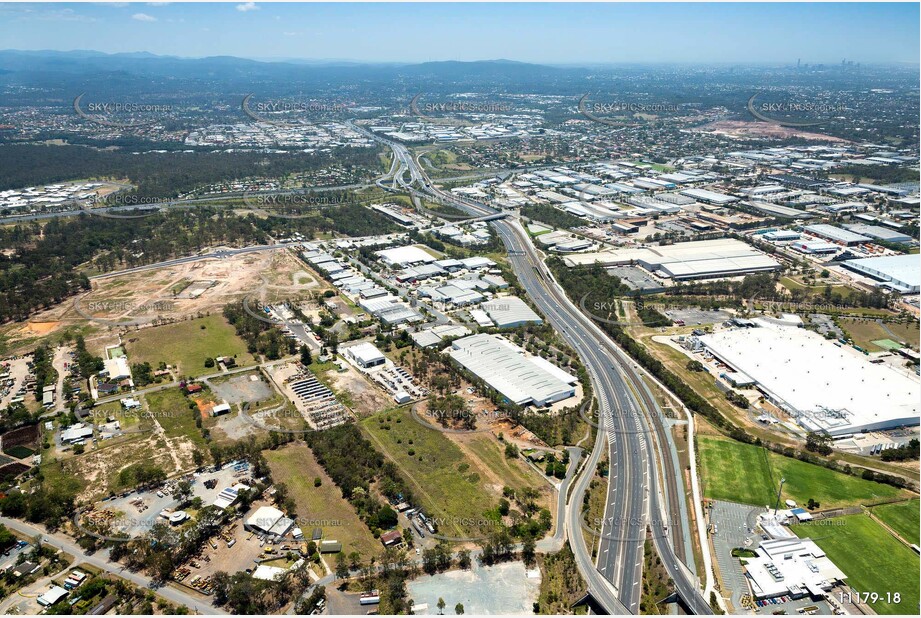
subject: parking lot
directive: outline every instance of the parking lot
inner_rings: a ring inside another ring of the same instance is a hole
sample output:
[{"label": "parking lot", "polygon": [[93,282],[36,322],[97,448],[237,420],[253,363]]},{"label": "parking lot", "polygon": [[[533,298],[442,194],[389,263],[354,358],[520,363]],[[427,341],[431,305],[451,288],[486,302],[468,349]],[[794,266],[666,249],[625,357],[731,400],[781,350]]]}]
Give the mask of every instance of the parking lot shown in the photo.
[{"label": "parking lot", "polygon": [[749,592],[749,587],[739,559],[730,555],[734,548],[744,548],[755,549],[761,537],[749,527],[754,525],[753,516],[764,509],[729,502],[713,501],[713,506],[710,512],[710,523],[716,527],[716,533],[711,535],[711,540],[716,556],[721,578],[724,586],[724,592],[729,591],[731,603],[737,610],[741,608],[741,597]]},{"label": "parking lot", "polygon": [[671,309],[664,312],[672,321],[683,320],[688,325],[698,325],[715,324],[725,322],[733,317],[729,312],[715,310],[711,311],[692,309]]},{"label": "parking lot", "polygon": [[510,562],[486,567],[474,560],[469,571],[454,570],[431,576],[425,575],[408,582],[408,596],[413,599],[416,607],[427,604],[427,609],[413,611],[420,615],[438,615],[437,603],[439,598],[443,598],[446,604],[446,613],[452,613],[456,603],[462,603],[466,614],[488,615],[499,614],[533,614],[533,603],[537,600],[541,580],[539,570],[528,571],[522,562]]}]

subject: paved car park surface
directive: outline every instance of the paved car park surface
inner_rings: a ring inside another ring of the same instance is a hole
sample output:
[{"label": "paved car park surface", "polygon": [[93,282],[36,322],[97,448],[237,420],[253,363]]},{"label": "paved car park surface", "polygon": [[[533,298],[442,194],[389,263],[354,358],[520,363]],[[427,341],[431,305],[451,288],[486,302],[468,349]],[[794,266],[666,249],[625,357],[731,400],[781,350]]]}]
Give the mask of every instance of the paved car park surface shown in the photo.
[{"label": "paved car park surface", "polygon": [[445,613],[452,614],[457,603],[462,603],[466,614],[488,615],[503,614],[533,614],[533,603],[537,600],[541,581],[539,572],[528,571],[522,562],[511,562],[490,566],[482,566],[475,559],[468,571],[454,570],[431,576],[424,575],[407,583],[408,595],[413,600],[416,607],[427,605],[427,609],[413,612],[422,615],[438,615],[437,602],[440,597],[446,602]]},{"label": "paved car park surface", "polygon": [[[753,549],[757,547],[760,536],[754,533],[752,516],[763,510],[762,508],[722,501],[713,501],[710,513],[710,523],[716,527],[716,533],[710,535],[723,584],[731,593],[730,600],[735,609],[741,608],[741,597],[749,592],[749,587],[739,559],[731,555],[732,550],[739,547]],[[745,542],[751,538],[752,542],[748,546]]]}]

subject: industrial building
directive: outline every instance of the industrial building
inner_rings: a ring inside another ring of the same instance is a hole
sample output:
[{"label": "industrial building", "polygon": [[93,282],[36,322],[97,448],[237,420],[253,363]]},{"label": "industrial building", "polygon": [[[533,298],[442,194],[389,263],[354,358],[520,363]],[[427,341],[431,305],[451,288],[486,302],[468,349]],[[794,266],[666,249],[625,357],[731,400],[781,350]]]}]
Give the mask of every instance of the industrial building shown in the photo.
[{"label": "industrial building", "polygon": [[717,205],[727,205],[739,201],[738,198],[725,194],[704,189],[688,189],[680,191],[680,194],[694,199],[703,203]]},{"label": "industrial building", "polygon": [[578,379],[540,357],[528,357],[520,347],[497,335],[477,334],[455,340],[450,351],[451,357],[513,403],[522,406],[531,404],[540,407],[574,396]]},{"label": "industrial building", "polygon": [[906,255],[887,256],[843,261],[843,266],[851,270],[870,277],[879,281],[878,287],[885,287],[902,294],[917,294],[921,288],[921,268],[919,268],[919,259],[917,255],[905,254]]},{"label": "industrial building", "polygon": [[847,246],[855,245],[870,242],[870,238],[846,229],[827,224],[817,224],[804,227],[804,231],[814,236],[816,236]]},{"label": "industrial building", "polygon": [[662,277],[678,280],[687,280],[737,276],[751,273],[776,271],[781,267],[777,261],[742,241],[724,238],[713,240],[690,242],[644,248],[633,248],[568,256],[563,260],[568,266],[585,265],[597,263],[607,266],[638,264],[650,272]]},{"label": "industrial building", "polygon": [[350,358],[363,368],[367,369],[375,366],[382,365],[386,362],[386,358],[382,352],[370,342],[362,342],[343,349],[344,354]]},{"label": "industrial building", "polygon": [[271,535],[277,537],[282,537],[293,527],[295,522],[291,519],[285,516],[283,512],[274,507],[268,506],[260,506],[250,517],[246,519],[244,526],[249,531]]},{"label": "industrial building", "polygon": [[386,264],[391,267],[404,267],[419,264],[425,264],[435,262],[436,258],[421,248],[414,246],[404,246],[395,248],[382,250],[375,252],[381,259]]},{"label": "industrial building", "polygon": [[491,320],[500,328],[510,328],[530,323],[541,324],[542,320],[521,298],[509,296],[495,299],[489,302],[482,303],[481,308],[485,310]]},{"label": "industrial building", "polygon": [[904,233],[876,225],[858,224],[844,225],[849,231],[874,239],[895,243],[908,243],[912,241],[912,237]]},{"label": "industrial building", "polygon": [[750,376],[767,399],[788,413],[807,431],[823,432],[835,438],[860,432],[918,425],[921,411],[921,384],[913,378],[886,365],[871,363],[864,355],[849,347],[841,347],[812,331],[780,324],[764,319],[754,319],[755,328],[738,328],[698,337],[705,351],[735,371]]},{"label": "industrial building", "polygon": [[760,599],[787,596],[797,599],[809,596],[815,599],[825,598],[831,589],[845,580],[847,576],[831,561],[820,547],[810,539],[793,537],[767,540],[762,541],[756,552],[757,556],[745,559],[745,574],[755,598]]}]

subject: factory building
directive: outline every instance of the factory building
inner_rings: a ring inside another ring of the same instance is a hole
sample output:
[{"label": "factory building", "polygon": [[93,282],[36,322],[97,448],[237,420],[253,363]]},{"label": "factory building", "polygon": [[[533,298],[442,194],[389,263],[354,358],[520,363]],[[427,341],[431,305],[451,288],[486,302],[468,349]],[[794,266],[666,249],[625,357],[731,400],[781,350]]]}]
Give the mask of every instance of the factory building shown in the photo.
[{"label": "factory building", "polygon": [[452,344],[450,352],[451,357],[513,403],[521,406],[532,405],[542,407],[574,396],[578,379],[540,357],[528,357],[520,347],[497,335],[477,334],[455,340]]},{"label": "factory building", "polygon": [[804,231],[812,235],[819,237],[847,246],[857,245],[871,241],[869,237],[858,234],[846,229],[827,224],[817,224],[804,227]]},{"label": "factory building", "polygon": [[703,203],[715,205],[727,205],[739,201],[738,198],[725,194],[704,189],[688,189],[680,191],[680,194],[694,199]]},{"label": "factory building", "polygon": [[850,260],[845,261],[842,265],[851,270],[879,281],[878,287],[888,288],[902,294],[917,294],[921,288],[921,269],[919,269],[919,260],[917,255],[908,254],[904,255],[889,256]]},{"label": "factory building", "polygon": [[738,276],[758,272],[771,272],[780,268],[780,264],[772,258],[740,240],[724,238],[714,240],[689,242],[643,248],[631,248],[569,256],[563,259],[569,267],[596,263],[609,266],[638,264],[657,276],[679,280],[688,280]]},{"label": "factory building", "polygon": [[836,438],[862,432],[918,425],[921,409],[921,384],[912,378],[886,365],[871,363],[864,355],[849,347],[840,347],[816,333],[805,329],[783,325],[763,319],[755,319],[753,328],[733,329],[698,337],[699,341],[707,353],[735,371],[749,376],[767,399],[790,414],[807,431],[823,432]]},{"label": "factory building", "polygon": [[760,599],[787,596],[797,599],[809,596],[815,599],[824,598],[837,585],[843,582],[847,576],[830,560],[822,549],[811,539],[794,537],[766,540],[761,542],[754,557],[745,559],[745,574],[755,598]]},{"label": "factory building", "polygon": [[531,323],[536,324],[541,324],[542,320],[522,299],[512,296],[499,298],[489,302],[482,303],[481,308],[485,310],[491,320],[500,328],[509,328]]}]

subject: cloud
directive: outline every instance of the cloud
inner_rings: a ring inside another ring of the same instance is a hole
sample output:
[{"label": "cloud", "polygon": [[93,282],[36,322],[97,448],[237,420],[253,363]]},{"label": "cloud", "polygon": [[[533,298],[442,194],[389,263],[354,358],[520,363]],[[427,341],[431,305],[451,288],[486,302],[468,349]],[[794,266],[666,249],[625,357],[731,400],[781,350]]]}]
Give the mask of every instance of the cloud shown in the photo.
[{"label": "cloud", "polygon": [[147,22],[156,22],[157,18],[154,17],[147,14],[141,13],[135,13],[131,18],[138,21]]},{"label": "cloud", "polygon": [[254,10],[258,10],[258,7],[255,2],[247,2],[242,4],[238,4],[236,7],[237,10],[241,12],[246,12]]}]

